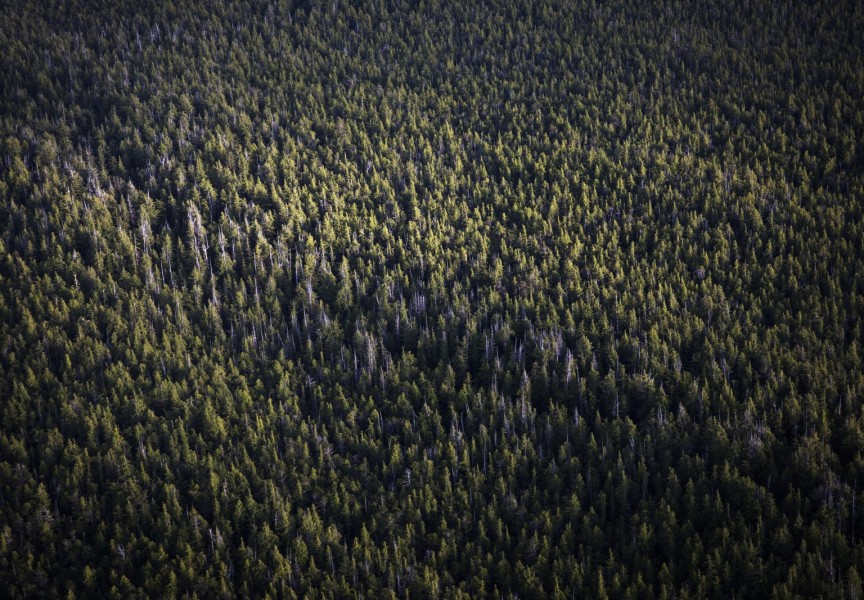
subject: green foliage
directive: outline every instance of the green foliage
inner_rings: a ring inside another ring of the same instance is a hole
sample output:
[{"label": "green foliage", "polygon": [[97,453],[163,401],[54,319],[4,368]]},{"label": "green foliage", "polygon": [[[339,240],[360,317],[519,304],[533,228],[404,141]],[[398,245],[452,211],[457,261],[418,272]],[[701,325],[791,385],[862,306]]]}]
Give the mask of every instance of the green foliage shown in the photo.
[{"label": "green foliage", "polygon": [[858,3],[696,2],[492,2],[488,3],[190,2],[25,2],[6,8],[0,30],[0,583],[4,597],[198,597],[860,598],[863,572],[864,398],[864,217],[864,12]]}]

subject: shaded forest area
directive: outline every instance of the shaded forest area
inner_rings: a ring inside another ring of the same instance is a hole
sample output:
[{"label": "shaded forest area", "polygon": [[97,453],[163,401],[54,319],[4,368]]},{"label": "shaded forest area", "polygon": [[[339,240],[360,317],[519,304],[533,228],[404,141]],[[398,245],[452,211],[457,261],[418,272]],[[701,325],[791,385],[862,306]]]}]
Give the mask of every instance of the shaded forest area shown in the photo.
[{"label": "shaded forest area", "polygon": [[480,2],[188,2],[1,2],[0,54],[0,592],[4,597],[713,598],[861,598],[864,569],[864,337],[864,10],[858,2],[604,2],[551,0]]}]

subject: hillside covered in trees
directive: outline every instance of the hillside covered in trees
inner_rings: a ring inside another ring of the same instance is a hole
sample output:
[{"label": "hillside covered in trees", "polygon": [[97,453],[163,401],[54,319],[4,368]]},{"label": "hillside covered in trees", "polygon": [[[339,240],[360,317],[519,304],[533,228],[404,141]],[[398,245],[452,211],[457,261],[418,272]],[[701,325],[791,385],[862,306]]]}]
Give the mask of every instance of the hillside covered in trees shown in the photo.
[{"label": "hillside covered in trees", "polygon": [[1,597],[714,598],[864,598],[864,11],[860,2],[500,0],[486,3],[391,0],[113,2],[3,1],[0,25],[0,593]]}]

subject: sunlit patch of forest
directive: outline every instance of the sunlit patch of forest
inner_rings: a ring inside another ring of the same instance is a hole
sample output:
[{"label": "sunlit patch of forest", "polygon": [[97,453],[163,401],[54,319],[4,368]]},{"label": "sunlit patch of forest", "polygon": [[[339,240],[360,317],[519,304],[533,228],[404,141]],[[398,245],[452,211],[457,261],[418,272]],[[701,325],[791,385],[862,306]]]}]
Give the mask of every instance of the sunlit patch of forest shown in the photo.
[{"label": "sunlit patch of forest", "polygon": [[23,597],[526,598],[864,598],[864,331],[864,5],[858,2],[501,0],[488,2],[194,1],[26,1],[4,4],[0,28],[0,596]]}]

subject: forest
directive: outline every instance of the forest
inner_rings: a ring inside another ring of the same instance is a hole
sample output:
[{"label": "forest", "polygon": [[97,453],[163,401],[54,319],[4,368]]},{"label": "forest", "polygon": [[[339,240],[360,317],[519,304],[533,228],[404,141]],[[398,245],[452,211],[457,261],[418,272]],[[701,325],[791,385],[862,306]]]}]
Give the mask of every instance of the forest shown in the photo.
[{"label": "forest", "polygon": [[850,0],[648,0],[351,1],[347,0],[0,0],[0,596],[7,598],[178,598],[864,599],[864,4]]}]

